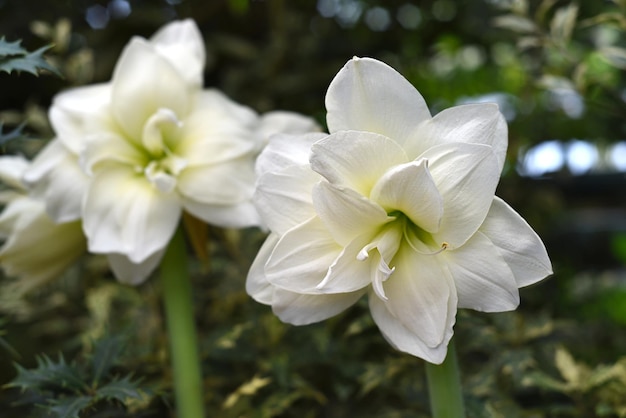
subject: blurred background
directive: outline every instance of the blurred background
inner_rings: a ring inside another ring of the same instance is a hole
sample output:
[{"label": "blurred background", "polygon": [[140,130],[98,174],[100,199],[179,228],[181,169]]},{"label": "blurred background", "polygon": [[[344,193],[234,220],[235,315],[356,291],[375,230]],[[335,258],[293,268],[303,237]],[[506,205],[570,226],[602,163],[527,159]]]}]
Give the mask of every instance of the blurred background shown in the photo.
[{"label": "blurred background", "polygon": [[[47,0],[0,0],[0,34],[8,41],[20,40],[29,51],[53,44],[45,56],[64,76],[0,73],[0,119],[5,133],[25,122],[22,137],[1,144],[0,153],[33,156],[53,135],[45,115],[54,95],[66,88],[109,80],[120,51],[133,35],[148,36],[173,19],[194,18],[204,37],[208,54],[204,85],[220,89],[236,101],[262,112],[284,108],[313,116],[324,125],[324,93],[335,74],[353,55],[374,57],[398,69],[422,94],[434,113],[456,104],[497,101],[509,124],[509,151],[498,194],[518,210],[544,239],[554,266],[554,276],[522,291],[519,311],[495,315],[460,311],[455,328],[468,412],[473,417],[626,417],[626,41],[626,1],[427,0],[208,0]],[[429,411],[421,360],[394,351],[380,335],[368,314],[366,301],[322,324],[296,328],[280,323],[267,308],[251,300],[244,291],[246,271],[265,236],[258,230],[232,231],[209,229],[209,262],[191,258],[208,411],[219,417],[428,417]],[[171,417],[171,381],[157,280],[133,289],[116,283],[101,257],[86,256],[57,280],[18,298],[6,292],[0,295],[0,385],[19,377],[35,390],[8,387],[0,391],[1,417]],[[105,347],[116,347],[108,369],[112,380],[132,373],[134,396],[105,398],[80,412],[62,407],[74,394],[57,374],[67,365],[85,381]],[[0,293],[15,280],[2,277]]]}]

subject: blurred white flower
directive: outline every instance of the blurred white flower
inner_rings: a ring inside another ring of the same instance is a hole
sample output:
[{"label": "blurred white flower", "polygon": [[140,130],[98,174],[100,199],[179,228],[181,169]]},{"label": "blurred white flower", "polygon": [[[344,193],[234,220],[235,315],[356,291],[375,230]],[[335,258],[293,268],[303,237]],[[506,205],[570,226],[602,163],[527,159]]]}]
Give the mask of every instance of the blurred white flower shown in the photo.
[{"label": "blurred white flower", "polygon": [[[0,192],[0,205],[6,206],[0,216],[0,240],[4,241],[0,249],[0,265],[7,275],[20,279],[10,283],[12,297],[18,296],[58,276],[86,251],[86,244],[80,223],[76,221],[57,225],[46,212],[44,203],[29,196],[21,180],[24,171],[28,168],[29,162],[21,156],[2,156],[0,160],[0,181],[12,188]],[[3,292],[8,290],[4,287]]]},{"label": "blurred white flower", "polygon": [[279,132],[307,132],[317,128],[311,119],[287,112],[272,112],[261,117],[250,109],[235,103],[215,89],[202,90],[205,49],[201,34],[192,19],[170,23],[160,30],[149,41],[135,36],[125,48],[115,68],[111,82],[73,89],[57,95],[48,114],[57,137],[35,160],[25,179],[46,202],[48,212],[57,223],[81,219],[90,252],[107,254],[114,272],[122,282],[141,283],[158,264],[179,222],[183,210],[206,222],[223,227],[244,227],[259,224],[258,215],[251,200],[254,189],[254,161],[265,141],[264,135]]},{"label": "blurred white flower", "polygon": [[494,312],[516,309],[519,302],[518,288],[537,282],[551,273],[551,264],[540,238],[511,207],[494,195],[505,158],[507,143],[507,125],[495,104],[475,104],[449,108],[432,118],[422,96],[399,73],[378,60],[354,58],[338,73],[328,89],[326,100],[329,135],[275,136],[259,158],[257,168],[260,176],[255,201],[271,232],[250,269],[246,290],[259,302],[269,304],[283,321],[298,325],[320,321],[341,312],[367,293],[372,316],[384,336],[394,347],[436,364],[444,361],[458,307]]}]

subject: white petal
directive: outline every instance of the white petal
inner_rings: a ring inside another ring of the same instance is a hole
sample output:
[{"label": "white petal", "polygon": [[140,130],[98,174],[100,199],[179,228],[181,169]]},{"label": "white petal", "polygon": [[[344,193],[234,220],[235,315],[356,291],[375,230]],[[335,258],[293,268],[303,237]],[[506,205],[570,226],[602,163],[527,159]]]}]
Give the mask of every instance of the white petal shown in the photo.
[{"label": "white petal", "polygon": [[358,301],[366,291],[360,291],[340,294],[320,295],[310,295],[291,292],[276,287],[273,297],[272,304],[272,311],[284,322],[296,325],[305,325],[322,321],[340,313]]},{"label": "white petal", "polygon": [[83,226],[89,242],[89,251],[97,253],[117,253],[126,255],[132,263],[141,263],[156,252],[164,249],[175,232],[180,217],[181,209],[178,197],[174,194],[163,194],[151,185],[145,177],[139,176],[129,166],[112,164],[98,171],[93,178],[85,200]]},{"label": "white petal", "polygon": [[45,201],[48,214],[58,223],[70,222],[81,218],[82,214],[81,205],[89,183],[89,179],[79,166],[77,156],[68,151],[59,140],[53,140],[37,155],[29,168],[24,174],[24,180],[32,189],[32,195]]},{"label": "white petal", "polygon": [[281,134],[299,135],[316,132],[320,132],[320,127],[314,119],[294,112],[282,111],[272,111],[266,113],[261,116],[259,125],[257,132],[261,145],[264,146],[268,143],[269,139],[272,135]]},{"label": "white petal", "polygon": [[420,158],[420,160],[396,166],[383,175],[373,188],[371,198],[383,207],[387,212],[400,211],[405,215],[416,225],[425,231],[432,232],[438,231],[443,214],[443,199],[438,190],[428,169],[428,161]]},{"label": "white petal", "polygon": [[310,160],[311,167],[333,184],[349,187],[365,196],[369,197],[371,189],[379,178],[392,166],[408,162],[408,158],[402,148],[394,141],[384,136],[368,132],[350,131],[341,131],[318,141],[313,145]]},{"label": "white petal", "polygon": [[392,68],[382,62],[368,58],[359,58],[355,57],[346,64],[335,77],[329,87],[326,95],[327,121],[330,133],[334,133],[341,130],[353,130],[366,131],[381,134],[391,138],[401,144],[409,137],[412,130],[422,121],[430,118],[430,113],[422,96],[405,78]]},{"label": "white petal", "polygon": [[383,301],[372,293],[369,293],[369,306],[374,320],[384,337],[394,348],[418,357],[435,364],[441,364],[445,359],[447,352],[447,346],[452,335],[452,324],[442,343],[435,347],[429,347],[415,334],[406,327],[395,317],[388,311]]},{"label": "white petal", "polygon": [[172,22],[164,26],[151,37],[150,41],[158,53],[168,60],[187,81],[189,83],[201,87],[203,82],[203,74],[206,58],[204,42],[201,34],[195,22],[191,19],[184,19],[186,20]]},{"label": "white petal", "polygon": [[79,222],[56,224],[47,214],[43,203],[28,197],[23,197],[15,200],[5,208],[0,217],[0,233],[6,240],[0,250],[0,263],[7,276],[19,277],[23,283],[19,286],[24,292],[59,276],[86,251],[86,242]]},{"label": "white petal", "polygon": [[232,205],[246,201],[250,201],[253,195],[255,179],[254,170],[254,162],[251,156],[245,156],[218,164],[190,167],[182,171],[178,177],[178,192],[187,198],[199,202],[215,205]]},{"label": "white petal", "polygon": [[249,270],[246,281],[246,290],[249,295],[258,302],[268,305],[271,305],[275,287],[267,280],[265,272],[265,266],[271,254],[279,239],[279,234],[272,233],[267,238],[258,252]]},{"label": "white petal", "polygon": [[552,273],[551,263],[544,245],[539,237],[521,216],[507,204],[499,198],[495,197],[487,216],[479,231],[485,234],[490,241],[495,245],[515,276],[517,287],[522,287],[530,285],[544,278]]},{"label": "white petal", "polygon": [[85,147],[79,158],[79,163],[85,173],[91,176],[99,163],[115,162],[124,163],[135,167],[139,173],[148,162],[148,158],[142,150],[138,148],[124,138],[113,133],[101,133],[103,134],[93,136],[87,142]]},{"label": "white petal", "polygon": [[266,264],[265,271],[269,282],[283,289],[299,293],[320,293],[316,288],[326,275],[328,269],[342,249],[332,238],[320,218],[314,217],[308,221],[290,230],[280,238]]},{"label": "white petal", "polygon": [[382,225],[393,219],[389,217],[383,208],[354,191],[350,189],[335,186],[325,181],[321,181],[313,187],[313,204],[318,215],[323,222],[334,239],[342,246],[348,245],[356,237],[369,233],[373,236]]},{"label": "white petal", "polygon": [[112,81],[112,107],[115,118],[130,140],[140,143],[144,124],[160,108],[169,109],[177,115],[179,119],[186,117],[190,108],[193,91],[187,82],[170,62],[157,53],[152,45],[139,38],[133,38],[124,50],[116,66]]},{"label": "white petal", "polygon": [[437,243],[446,243],[453,248],[457,248],[473,235],[484,220],[491,205],[500,174],[497,159],[490,146],[476,144],[452,143],[432,147],[419,158],[425,158],[429,160],[429,170],[439,192],[443,198],[444,211],[439,230],[432,235]]},{"label": "white petal", "polygon": [[166,250],[162,250],[154,253],[140,263],[133,263],[129,258],[122,254],[111,253],[107,255],[110,266],[117,279],[122,283],[132,285],[138,285],[146,281],[158,266]]},{"label": "white petal", "polygon": [[1,181],[8,186],[17,190],[24,190],[25,186],[22,182],[22,176],[29,166],[29,161],[22,156],[17,155],[15,156],[0,156],[0,181]]},{"label": "white petal", "polygon": [[185,210],[193,215],[209,224],[225,228],[243,228],[263,225],[256,208],[251,201],[245,201],[229,205],[209,204],[196,201],[190,198],[182,197],[182,204]]},{"label": "white petal", "polygon": [[116,127],[111,109],[111,97],[112,91],[111,84],[107,83],[71,89],[56,95],[49,112],[49,118],[58,139],[74,154],[78,154],[83,150],[86,140],[95,133],[110,132],[116,132]]},{"label": "white petal", "polygon": [[322,133],[310,133],[301,135],[276,134],[271,137],[268,144],[260,154],[257,159],[256,166],[256,172],[258,176],[262,175],[268,172],[277,172],[291,165],[308,166],[311,152],[311,146],[317,141],[329,135]]},{"label": "white petal", "polygon": [[387,310],[411,332],[417,336],[427,347],[434,348],[447,343],[454,323],[457,303],[457,297],[452,277],[436,256],[422,255],[414,251],[407,245],[403,245],[389,265],[396,270],[384,284],[384,291],[388,299],[385,303]]},{"label": "white petal", "polygon": [[508,143],[506,122],[497,105],[492,103],[483,103],[458,106],[444,110],[436,115],[433,119],[423,123],[412,138],[405,144],[405,149],[410,158],[415,158],[430,147],[445,143],[460,142],[490,145],[496,154],[501,172],[506,156],[506,151]]},{"label": "white petal", "polygon": [[254,203],[268,228],[272,231],[282,235],[295,226],[304,222],[316,214],[312,201],[312,188],[321,178],[318,174],[310,169],[308,165],[301,166],[293,165],[276,172],[267,172],[258,179],[254,196]]},{"label": "white petal", "polygon": [[172,152],[186,159],[191,166],[198,165],[215,164],[233,159],[247,154],[255,155],[258,147],[254,130],[258,122],[258,116],[250,108],[237,104],[220,92],[214,89],[204,91],[196,95],[191,113],[183,120],[183,124],[175,141],[167,143]]},{"label": "white petal", "polygon": [[481,232],[477,232],[474,236],[461,247],[451,251],[445,251],[437,256],[445,261],[456,285],[459,302],[458,303],[459,308],[468,308],[485,312],[502,312],[516,309],[519,303],[519,292],[513,273],[495,246]]}]

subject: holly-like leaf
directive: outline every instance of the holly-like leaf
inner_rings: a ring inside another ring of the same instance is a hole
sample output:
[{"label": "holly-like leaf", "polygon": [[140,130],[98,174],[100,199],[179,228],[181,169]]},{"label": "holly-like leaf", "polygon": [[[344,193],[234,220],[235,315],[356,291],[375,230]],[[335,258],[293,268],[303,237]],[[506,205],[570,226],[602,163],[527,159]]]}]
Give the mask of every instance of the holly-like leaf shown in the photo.
[{"label": "holly-like leaf", "polygon": [[133,381],[129,375],[122,378],[116,379],[97,389],[96,396],[98,399],[117,400],[125,404],[130,399],[143,399],[144,394],[149,395],[148,391],[139,386],[139,381]]},{"label": "holly-like leaf", "polygon": [[96,342],[94,347],[94,351],[92,359],[93,371],[93,382],[97,385],[109,372],[112,366],[116,364],[121,353],[124,347],[123,337],[117,336],[112,337],[104,338]]},{"label": "holly-like leaf", "polygon": [[32,74],[38,76],[41,70],[46,70],[60,77],[62,76],[58,70],[47,62],[43,56],[44,52],[51,48],[51,45],[45,46],[32,52],[29,52],[20,46],[21,41],[7,42],[3,36],[0,40],[0,72],[4,71],[9,74],[13,72],[27,72]]},{"label": "holly-like leaf", "polygon": [[80,418],[80,413],[92,403],[93,398],[88,396],[79,396],[77,397],[68,397],[54,400],[49,402],[49,406],[45,406],[48,414],[55,418]]},{"label": "holly-like leaf", "polygon": [[41,391],[50,389],[78,391],[86,387],[86,385],[77,367],[73,364],[67,364],[63,356],[59,356],[59,360],[55,362],[47,356],[42,356],[37,359],[37,368],[31,370],[24,368],[20,365],[16,365],[18,375],[6,386],[13,387],[18,387],[24,390],[30,390]]},{"label": "holly-like leaf", "polygon": [[23,122],[15,128],[7,133],[3,133],[3,122],[0,122],[0,146],[10,141],[25,136],[22,132],[23,129],[27,122]]},{"label": "holly-like leaf", "polygon": [[21,47],[21,40],[13,41],[15,42],[10,42],[6,41],[4,36],[0,38],[0,56],[23,55],[27,54],[27,50]]}]

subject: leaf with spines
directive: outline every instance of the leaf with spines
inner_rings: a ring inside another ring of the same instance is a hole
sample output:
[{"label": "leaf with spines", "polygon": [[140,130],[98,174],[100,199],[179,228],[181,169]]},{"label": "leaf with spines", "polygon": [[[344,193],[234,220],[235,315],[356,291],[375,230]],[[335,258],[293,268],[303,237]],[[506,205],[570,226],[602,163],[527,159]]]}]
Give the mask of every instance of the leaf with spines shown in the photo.
[{"label": "leaf with spines", "polygon": [[51,403],[44,408],[49,412],[47,416],[51,416],[55,418],[79,418],[82,416],[79,414],[93,402],[93,398],[89,396],[80,396],[76,397],[67,397],[58,399],[49,402]]},{"label": "leaf with spines", "polygon": [[63,356],[59,356],[59,360],[55,362],[45,355],[37,358],[37,368],[31,370],[24,368],[20,365],[16,365],[18,375],[6,386],[39,391],[60,389],[74,391],[79,391],[87,387],[79,370],[73,363],[67,364]]},{"label": "leaf with spines", "polygon": [[0,72],[5,72],[9,74],[13,72],[27,72],[37,76],[40,74],[41,70],[46,70],[62,78],[61,73],[53,66],[45,60],[43,53],[52,47],[51,45],[42,47],[30,53],[20,45],[22,41],[7,42],[3,36],[0,40]]},{"label": "leaf with spines", "polygon": [[108,383],[98,388],[96,392],[96,397],[100,399],[117,400],[125,404],[128,399],[136,399],[140,400],[146,395],[151,395],[143,388],[139,387],[140,380],[133,381],[131,376],[129,375],[122,378],[114,379]]},{"label": "leaf with spines", "polygon": [[92,358],[92,371],[93,381],[95,385],[99,385],[101,379],[107,375],[112,367],[117,363],[124,347],[124,339],[119,336],[114,336],[110,337],[104,338],[94,343],[94,350]]}]

